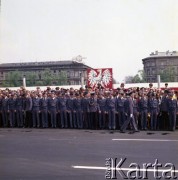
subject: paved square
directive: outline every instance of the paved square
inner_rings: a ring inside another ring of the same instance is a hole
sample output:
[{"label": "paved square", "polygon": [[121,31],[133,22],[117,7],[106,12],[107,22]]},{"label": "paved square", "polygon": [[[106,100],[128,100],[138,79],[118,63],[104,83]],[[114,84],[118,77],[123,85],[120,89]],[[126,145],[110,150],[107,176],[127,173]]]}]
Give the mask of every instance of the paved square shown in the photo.
[{"label": "paved square", "polygon": [[[123,168],[128,168],[129,163],[136,163],[141,165],[144,163],[154,163],[156,159],[163,164],[163,168],[166,163],[171,163],[175,165],[176,173],[178,177],[178,131],[172,132],[164,131],[142,131],[139,133],[132,134],[126,133],[122,134],[117,131],[99,130],[85,130],[63,129],[24,129],[0,128],[0,179],[14,180],[19,179],[21,180],[32,179],[38,180],[43,179],[78,180],[93,180],[91,179],[101,180],[105,179],[106,168],[105,163],[105,158],[118,158],[118,162],[122,158],[127,158]],[[154,179],[152,170],[148,173],[149,179]],[[122,179],[118,172],[117,179]]]}]

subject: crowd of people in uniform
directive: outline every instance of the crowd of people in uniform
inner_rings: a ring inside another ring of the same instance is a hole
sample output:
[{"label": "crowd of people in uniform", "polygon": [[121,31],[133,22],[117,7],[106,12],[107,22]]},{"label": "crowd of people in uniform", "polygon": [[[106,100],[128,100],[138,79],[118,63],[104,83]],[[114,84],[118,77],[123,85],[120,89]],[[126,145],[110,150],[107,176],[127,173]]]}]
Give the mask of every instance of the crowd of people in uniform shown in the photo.
[{"label": "crowd of people in uniform", "polygon": [[128,129],[133,132],[138,132],[141,130],[166,130],[175,131],[176,127],[176,119],[178,111],[178,92],[165,87],[165,89],[163,90],[155,88],[150,84],[149,88],[141,87],[143,88],[130,88],[126,89],[122,86],[116,89],[104,89],[99,83],[96,88],[92,89],[91,87],[85,86],[85,88],[75,89],[73,88],[67,89],[56,87],[54,90],[49,87],[42,91],[39,86],[34,90],[30,91],[22,87],[17,90],[5,89],[4,90],[0,89],[0,127],[37,128],[55,128],[98,129],[120,130],[122,134]]}]

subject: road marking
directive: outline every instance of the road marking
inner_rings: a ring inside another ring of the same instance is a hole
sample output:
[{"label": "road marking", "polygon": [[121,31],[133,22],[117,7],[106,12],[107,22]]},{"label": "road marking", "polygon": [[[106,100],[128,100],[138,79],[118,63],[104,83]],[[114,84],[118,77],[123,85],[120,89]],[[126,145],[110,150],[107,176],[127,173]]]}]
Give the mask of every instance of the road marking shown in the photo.
[{"label": "road marking", "polygon": [[159,139],[111,139],[114,141],[144,141],[157,142],[178,142],[178,140],[173,140]]},{"label": "road marking", "polygon": [[[107,170],[108,168],[109,167],[104,167],[90,166],[72,166],[72,168],[77,169],[81,169],[96,170]],[[155,172],[155,170],[156,169],[142,169],[128,168],[111,168],[109,169],[116,170],[131,171],[144,171],[151,172]],[[169,169],[157,169],[156,171],[159,172],[169,171]],[[178,170],[171,170],[171,172],[176,172],[177,174]]]}]

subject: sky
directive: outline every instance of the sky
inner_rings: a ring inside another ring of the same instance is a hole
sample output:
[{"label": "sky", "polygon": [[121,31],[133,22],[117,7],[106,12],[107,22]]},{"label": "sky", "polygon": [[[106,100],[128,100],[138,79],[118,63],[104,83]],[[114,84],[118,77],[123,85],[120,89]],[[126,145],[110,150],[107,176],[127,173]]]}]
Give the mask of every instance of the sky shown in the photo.
[{"label": "sky", "polygon": [[135,75],[139,70],[143,69],[142,59],[148,57],[151,52],[159,51],[160,52],[178,50],[178,0],[1,0],[0,23],[0,63],[42,61],[70,60],[74,57],[81,55],[84,59],[85,64],[93,68],[113,68],[113,77],[119,82],[123,82],[125,77]]}]

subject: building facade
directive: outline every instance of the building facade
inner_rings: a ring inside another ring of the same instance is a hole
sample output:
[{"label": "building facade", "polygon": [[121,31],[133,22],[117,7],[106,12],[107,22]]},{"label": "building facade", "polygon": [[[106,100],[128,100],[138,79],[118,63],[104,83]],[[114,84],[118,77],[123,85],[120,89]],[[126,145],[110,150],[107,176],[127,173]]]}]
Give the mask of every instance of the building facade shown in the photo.
[{"label": "building facade", "polygon": [[[71,60],[67,60],[63,61],[54,61],[38,62],[34,62],[14,63],[6,63],[0,64],[0,86],[2,86],[7,81],[7,74],[10,72],[18,71],[19,72],[21,76],[19,80],[20,81],[22,81],[23,77],[26,77],[26,81],[28,82],[27,74],[31,73],[35,74],[35,79],[36,83],[34,84],[38,85],[38,82],[43,81],[44,76],[43,78],[44,71],[48,70],[51,73],[56,76],[56,77],[61,75],[61,71],[64,75],[65,73],[65,78],[66,80],[64,85],[81,85],[82,83],[82,78],[84,84],[87,84],[87,69],[92,67],[90,67],[86,65],[82,62]],[[54,78],[54,80],[51,85],[58,85]]]},{"label": "building facade", "polygon": [[143,59],[142,60],[144,67],[145,77],[147,82],[157,82],[157,75],[159,75],[165,72],[164,70],[167,68],[168,68],[172,71],[173,77],[171,78],[172,80],[172,82],[178,82],[178,52],[176,51],[168,52],[170,51],[162,52],[155,51],[155,54],[153,51],[150,55],[150,56]]}]

